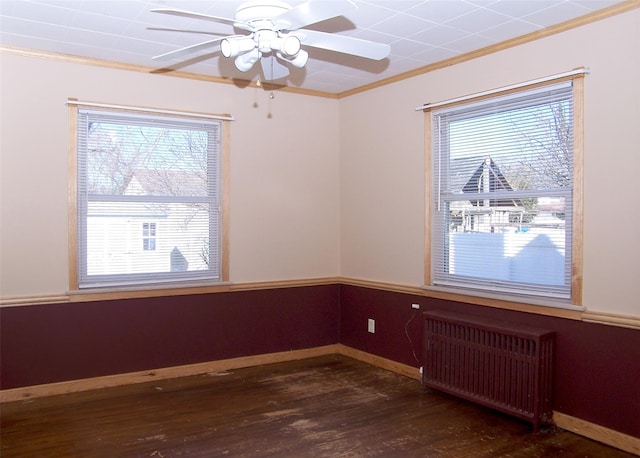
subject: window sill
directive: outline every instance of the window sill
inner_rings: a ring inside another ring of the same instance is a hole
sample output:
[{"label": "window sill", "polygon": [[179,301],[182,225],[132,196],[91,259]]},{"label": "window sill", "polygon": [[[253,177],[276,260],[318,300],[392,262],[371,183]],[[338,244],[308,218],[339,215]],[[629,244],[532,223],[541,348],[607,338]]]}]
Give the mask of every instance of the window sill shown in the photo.
[{"label": "window sill", "polygon": [[81,302],[122,299],[185,295],[211,293],[229,291],[231,284],[230,282],[204,283],[195,283],[181,283],[183,284],[170,283],[151,285],[137,285],[102,288],[90,288],[68,291],[69,302]]},{"label": "window sill", "polygon": [[586,307],[569,304],[563,302],[525,296],[514,296],[503,294],[497,294],[474,290],[462,289],[460,288],[425,285],[420,288],[424,291],[425,296],[462,302],[466,303],[540,314],[565,317],[575,319],[581,319],[581,315],[586,309]]}]

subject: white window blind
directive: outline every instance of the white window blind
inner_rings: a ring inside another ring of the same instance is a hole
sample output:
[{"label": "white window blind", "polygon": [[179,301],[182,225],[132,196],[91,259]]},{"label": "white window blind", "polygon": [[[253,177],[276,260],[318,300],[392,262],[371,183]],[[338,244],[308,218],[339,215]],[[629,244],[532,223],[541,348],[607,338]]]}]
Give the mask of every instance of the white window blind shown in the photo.
[{"label": "white window blind", "polygon": [[78,258],[79,287],[102,287],[196,280],[219,281],[221,269],[220,227],[221,223],[220,168],[221,142],[221,122],[214,120],[78,108],[77,158]]},{"label": "white window blind", "polygon": [[571,298],[571,269],[573,158],[573,104],[572,85],[569,81],[431,111],[433,147],[432,152],[432,280],[435,285],[459,287],[485,291],[565,300]]}]

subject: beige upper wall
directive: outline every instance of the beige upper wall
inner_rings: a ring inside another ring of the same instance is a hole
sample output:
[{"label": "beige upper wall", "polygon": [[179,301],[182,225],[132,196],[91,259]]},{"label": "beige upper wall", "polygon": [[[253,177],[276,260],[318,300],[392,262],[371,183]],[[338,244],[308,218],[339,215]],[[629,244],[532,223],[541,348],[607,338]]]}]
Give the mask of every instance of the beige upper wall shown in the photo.
[{"label": "beige upper wall", "polygon": [[1,175],[0,298],[60,294],[67,289],[67,98],[185,110],[233,114],[231,154],[231,281],[242,282],[341,276],[414,286],[422,285],[424,273],[424,165],[423,114],[413,110],[425,102],[441,100],[586,66],[592,70],[585,80],[585,195],[584,304],[589,310],[640,316],[640,239],[636,233],[640,218],[637,208],[640,132],[640,9],[570,31],[339,100],[279,93],[271,103],[272,118],[268,120],[269,104],[267,93],[252,89],[12,55],[1,54],[0,171]]},{"label": "beige upper wall", "polygon": [[338,100],[276,92],[275,99],[269,101],[268,92],[253,88],[240,89],[234,86],[20,56],[4,53],[1,57],[0,170],[1,175],[0,298],[63,294],[68,288],[67,170],[68,120],[66,101],[70,97],[88,101],[215,113],[231,113],[236,119],[231,125],[230,277],[233,282],[278,280],[337,276],[339,271]]},{"label": "beige upper wall", "polygon": [[640,222],[637,199],[640,194],[640,15],[638,9],[589,25],[366,92],[341,100],[340,111],[341,126],[350,126],[340,131],[341,155],[341,276],[417,286],[423,284],[424,220],[424,141],[423,114],[413,110],[424,103],[434,102],[567,71],[584,65],[592,70],[585,80],[585,111],[584,304],[588,310],[640,317],[640,238],[637,233]]}]

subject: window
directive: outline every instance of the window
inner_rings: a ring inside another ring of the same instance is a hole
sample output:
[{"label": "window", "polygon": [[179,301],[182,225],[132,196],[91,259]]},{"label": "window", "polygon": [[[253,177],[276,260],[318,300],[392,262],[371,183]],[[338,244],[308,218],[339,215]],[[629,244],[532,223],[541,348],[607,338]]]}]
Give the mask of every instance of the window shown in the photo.
[{"label": "window", "polygon": [[120,286],[172,282],[218,282],[226,280],[225,232],[226,211],[223,198],[225,166],[222,130],[225,124],[224,120],[205,117],[158,113],[146,110],[99,108],[88,105],[70,103],[77,134],[75,141],[76,198],[75,233],[71,240],[76,244],[72,258],[77,270],[75,288]]},{"label": "window", "polygon": [[581,184],[574,181],[581,163],[574,154],[582,140],[574,138],[574,88],[571,80],[553,84],[471,100],[466,103],[445,105],[428,113],[431,133],[431,169],[428,212],[431,216],[427,255],[427,284],[460,289],[469,293],[496,293],[505,295],[543,298],[562,302],[581,300],[575,283],[581,267],[576,261],[580,253],[573,253],[575,239],[581,229],[580,212],[575,212],[576,192],[580,203]]},{"label": "window", "polygon": [[156,248],[156,223],[143,223],[143,251],[154,251]]}]

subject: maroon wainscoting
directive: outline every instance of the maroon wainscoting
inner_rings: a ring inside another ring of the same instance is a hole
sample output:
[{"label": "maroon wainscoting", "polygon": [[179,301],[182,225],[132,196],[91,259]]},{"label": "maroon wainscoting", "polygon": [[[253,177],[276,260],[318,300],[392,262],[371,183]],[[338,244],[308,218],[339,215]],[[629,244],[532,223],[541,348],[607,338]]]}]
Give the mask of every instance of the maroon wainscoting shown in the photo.
[{"label": "maroon wainscoting", "polygon": [[0,386],[4,389],[131,372],[252,355],[309,348],[339,343],[339,285],[319,286],[110,301],[8,307],[0,309]]},{"label": "maroon wainscoting", "polygon": [[[340,342],[363,351],[416,367],[420,365],[413,356],[414,350],[417,358],[421,360],[422,328],[421,312],[417,314],[411,307],[411,303],[419,303],[422,311],[438,309],[454,311],[548,329],[556,332],[555,390],[554,410],[636,437],[640,437],[640,340],[640,331],[613,326],[594,324],[565,319],[512,311],[372,289],[342,285],[341,289],[340,308]],[[367,332],[367,318],[374,318],[376,326],[375,335]]]},{"label": "maroon wainscoting", "polygon": [[[9,307],[0,309],[0,385],[4,389],[146,370],[244,356],[308,348],[339,343],[415,367],[421,366],[422,311],[444,309],[549,329],[556,332],[555,393],[554,410],[640,438],[640,389],[637,380],[640,373],[640,331],[428,298],[407,294],[343,285],[320,286],[110,301]],[[376,334],[367,333],[367,318],[376,321]],[[418,312],[410,307],[413,302],[422,305]]]}]

